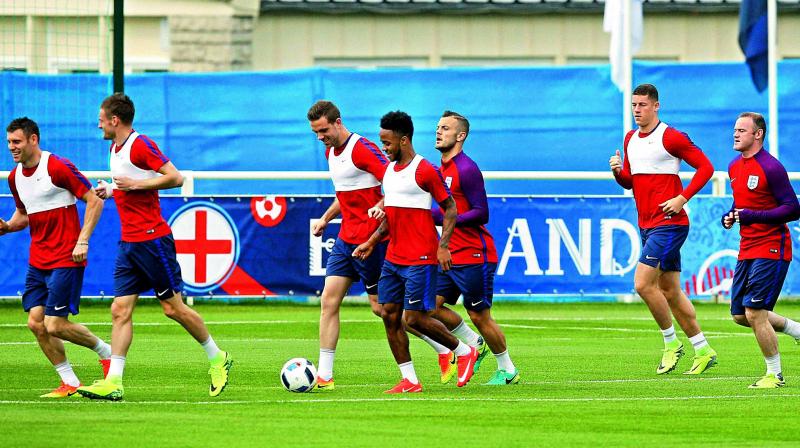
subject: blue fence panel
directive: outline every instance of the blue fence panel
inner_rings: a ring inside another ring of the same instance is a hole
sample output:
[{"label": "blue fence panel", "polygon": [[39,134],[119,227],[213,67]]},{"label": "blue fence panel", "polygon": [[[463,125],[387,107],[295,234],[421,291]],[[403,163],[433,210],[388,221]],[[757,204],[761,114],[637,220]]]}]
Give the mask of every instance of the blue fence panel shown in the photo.
[{"label": "blue fence panel", "polygon": [[[338,231],[338,223],[332,222],[320,238],[311,235],[311,224],[329,207],[332,197],[248,197],[162,198],[162,211],[172,227],[187,293],[191,295],[317,295],[323,287],[326,261]],[[633,199],[626,197],[587,198],[541,197],[492,197],[489,202],[491,218],[488,228],[494,236],[499,258],[495,288],[497,294],[525,295],[529,294],[583,296],[633,293],[633,275],[641,250]],[[727,293],[735,266],[739,239],[737,231],[725,231],[718,220],[731,206],[731,198],[697,197],[688,204],[692,227],[682,251],[681,285],[688,295],[698,297]],[[84,295],[113,295],[113,268],[119,231],[119,221],[113,201],[107,201],[102,217],[92,238],[83,291]],[[0,237],[0,252],[6,254],[6,269],[0,271],[0,296],[19,295],[23,289],[29,237],[25,231]],[[783,291],[788,294],[800,290],[800,279],[793,263]],[[15,204],[9,196],[0,198],[0,216],[10,216]],[[794,242],[800,235],[800,228],[796,222],[790,226]],[[351,292],[358,294],[364,291],[357,283]]]}]

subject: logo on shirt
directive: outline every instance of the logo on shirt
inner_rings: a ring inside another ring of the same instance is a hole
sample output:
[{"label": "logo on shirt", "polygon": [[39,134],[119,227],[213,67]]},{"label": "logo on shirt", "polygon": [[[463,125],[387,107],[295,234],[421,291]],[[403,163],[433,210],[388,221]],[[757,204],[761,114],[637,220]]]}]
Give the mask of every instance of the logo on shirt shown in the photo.
[{"label": "logo on shirt", "polygon": [[181,267],[182,275],[188,291],[199,293],[211,291],[226,281],[236,268],[240,249],[238,230],[229,214],[219,206],[210,202],[201,201],[190,203],[179,209],[172,215],[169,221],[175,240],[177,259]]},{"label": "logo on shirt", "polygon": [[265,227],[273,227],[279,224],[284,218],[286,214],[287,205],[285,197],[273,196],[266,196],[264,197],[253,197],[250,204],[251,214],[256,222]]},{"label": "logo on shirt", "polygon": [[452,183],[453,179],[452,176],[448,176],[445,178],[445,182],[448,188],[450,188],[452,187]]},{"label": "logo on shirt", "polygon": [[759,178],[759,176],[755,175],[750,175],[748,178],[747,185],[748,189],[753,190],[758,186]]}]

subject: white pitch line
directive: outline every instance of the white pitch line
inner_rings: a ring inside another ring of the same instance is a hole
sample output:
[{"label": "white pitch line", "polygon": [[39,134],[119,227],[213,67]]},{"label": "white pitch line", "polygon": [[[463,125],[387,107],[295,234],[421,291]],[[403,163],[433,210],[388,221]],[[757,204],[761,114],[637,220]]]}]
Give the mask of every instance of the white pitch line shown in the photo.
[{"label": "white pitch line", "polygon": [[[652,317],[626,317],[616,318],[594,317],[512,317],[500,320],[501,325],[510,325],[504,322],[526,321],[569,322],[591,322],[600,321],[604,322],[613,321],[652,321]],[[206,321],[206,325],[258,325],[281,324],[318,324],[320,321],[316,320],[246,320],[224,321]],[[155,322],[138,322],[134,321],[134,325],[139,326],[172,326],[177,324],[171,321]],[[343,319],[340,323],[381,323],[380,319],[375,318],[373,319]],[[12,328],[27,327],[26,323],[5,323],[0,325],[0,328]],[[95,326],[112,326],[110,321],[103,322],[77,322],[84,325]],[[731,318],[703,318],[702,321],[731,321]]]},{"label": "white pitch line", "polygon": [[[645,378],[631,378],[584,380],[567,380],[555,381],[551,380],[531,381],[521,381],[518,384],[525,386],[561,384],[568,385],[640,383],[689,382],[702,382],[706,381],[717,382],[732,382],[749,381],[753,379],[753,376],[737,376],[735,377],[675,377]],[[134,389],[139,390],[186,389],[186,385],[143,385],[139,386],[133,386]],[[360,388],[381,388],[394,385],[391,383],[373,383],[365,384],[349,384],[339,385],[338,387],[343,389]],[[263,386],[237,385],[236,390],[282,390],[283,386]],[[50,389],[4,388],[0,388],[0,392],[24,392],[39,393],[43,391],[49,391]]]},{"label": "white pitch line", "polygon": [[[760,395],[734,395],[700,396],[658,397],[579,397],[557,398],[538,398],[534,397],[522,398],[508,398],[488,397],[484,398],[468,397],[455,397],[449,398],[420,396],[419,398],[401,397],[373,398],[327,398],[323,399],[311,398],[306,399],[250,400],[200,401],[180,401],[176,400],[150,401],[119,401],[114,405],[197,405],[274,404],[337,403],[359,403],[405,401],[434,402],[558,402],[562,403],[577,402],[628,402],[651,401],[675,401],[753,399],[792,398],[800,398],[800,394],[764,394]],[[90,405],[96,403],[111,403],[106,401],[82,400],[0,400],[0,405],[51,405],[56,404],[79,405]]]},{"label": "white pitch line", "polygon": [[[654,330],[648,329],[637,329],[618,327],[586,327],[564,326],[543,326],[527,325],[502,323],[501,327],[542,330],[564,330],[587,331],[613,331],[635,333],[654,333]],[[751,336],[753,333],[740,333],[718,332],[708,331],[704,334],[713,335],[738,336]]]}]

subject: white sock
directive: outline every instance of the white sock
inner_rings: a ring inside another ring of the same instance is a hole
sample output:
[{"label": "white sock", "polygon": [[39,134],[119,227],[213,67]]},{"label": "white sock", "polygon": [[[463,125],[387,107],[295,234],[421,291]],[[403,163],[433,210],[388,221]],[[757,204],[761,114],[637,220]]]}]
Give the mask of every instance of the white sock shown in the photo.
[{"label": "white sock", "polygon": [[414,384],[418,384],[419,382],[418,378],[417,378],[413,364],[413,360],[405,363],[398,365],[400,369],[402,377]]},{"label": "white sock", "polygon": [[457,357],[458,356],[462,356],[469,355],[470,352],[472,348],[470,346],[459,340],[458,345],[454,351]]},{"label": "white sock", "polygon": [[100,359],[108,359],[111,355],[111,346],[98,337],[97,342],[93,349],[98,355]]},{"label": "white sock", "polygon": [[479,340],[480,336],[462,320],[460,324],[450,332],[455,336],[459,338],[470,346],[475,347],[479,346]]},{"label": "white sock", "polygon": [[322,379],[327,381],[333,378],[333,367],[335,355],[335,349],[328,349],[320,348],[319,356],[318,377]]},{"label": "white sock", "polygon": [[209,361],[215,358],[220,351],[217,345],[211,336],[209,334],[209,338],[204,342],[200,345],[203,347],[207,354]]},{"label": "white sock", "polygon": [[446,354],[450,352],[450,349],[440,344],[429,337],[421,334],[420,338],[427,343],[439,354]]},{"label": "white sock", "polygon": [[773,356],[764,358],[766,363],[767,369],[767,374],[782,374],[780,355],[779,353]]},{"label": "white sock", "polygon": [[782,332],[796,339],[800,339],[800,323],[794,321],[788,318],[785,318],[785,324],[784,328]]},{"label": "white sock", "polygon": [[126,360],[126,356],[111,355],[110,360],[110,364],[109,371],[107,377],[115,376],[122,377],[125,365]]},{"label": "white sock", "polygon": [[493,354],[497,361],[498,369],[504,370],[509,373],[516,372],[516,368],[511,360],[507,350],[499,354]]},{"label": "white sock", "polygon": [[68,385],[75,387],[79,386],[81,384],[79,380],[75,374],[69,361],[65,361],[61,363],[54,366],[55,370],[56,370],[60,377],[62,382]]},{"label": "white sock", "polygon": [[696,335],[689,338],[689,340],[692,344],[694,348],[695,352],[696,352],[700,349],[709,345],[702,331]]},{"label": "white sock", "polygon": [[675,328],[671,325],[669,328],[662,330],[661,331],[663,335],[664,343],[667,344],[676,340],[677,339],[676,334]]}]

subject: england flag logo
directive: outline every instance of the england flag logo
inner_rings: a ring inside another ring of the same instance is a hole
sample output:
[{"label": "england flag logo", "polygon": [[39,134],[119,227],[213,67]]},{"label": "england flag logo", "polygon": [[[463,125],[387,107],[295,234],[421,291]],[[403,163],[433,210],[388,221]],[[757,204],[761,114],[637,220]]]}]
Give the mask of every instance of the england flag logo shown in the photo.
[{"label": "england flag logo", "polygon": [[204,293],[216,288],[227,280],[237,265],[240,250],[238,231],[231,218],[221,207],[209,202],[195,202],[186,205],[175,212],[169,221],[174,236],[178,261],[181,267],[183,279],[187,290],[196,293]]},{"label": "england flag logo", "polygon": [[758,186],[759,178],[759,176],[755,175],[749,175],[747,185],[748,189],[753,190]]}]

